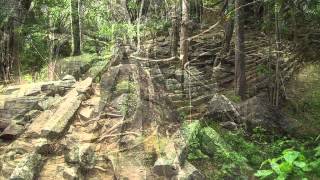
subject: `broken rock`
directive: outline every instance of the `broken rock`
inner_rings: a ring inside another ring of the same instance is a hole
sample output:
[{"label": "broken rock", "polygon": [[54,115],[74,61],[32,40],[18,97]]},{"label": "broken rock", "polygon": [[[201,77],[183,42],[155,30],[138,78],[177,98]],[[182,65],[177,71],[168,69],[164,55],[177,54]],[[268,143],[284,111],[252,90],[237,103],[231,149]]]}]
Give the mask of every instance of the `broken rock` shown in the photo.
[{"label": "broken rock", "polygon": [[10,180],[31,180],[35,179],[36,174],[38,174],[40,169],[41,169],[42,163],[42,156],[36,153],[30,153],[32,154],[28,154],[17,166],[13,172],[10,177]]}]

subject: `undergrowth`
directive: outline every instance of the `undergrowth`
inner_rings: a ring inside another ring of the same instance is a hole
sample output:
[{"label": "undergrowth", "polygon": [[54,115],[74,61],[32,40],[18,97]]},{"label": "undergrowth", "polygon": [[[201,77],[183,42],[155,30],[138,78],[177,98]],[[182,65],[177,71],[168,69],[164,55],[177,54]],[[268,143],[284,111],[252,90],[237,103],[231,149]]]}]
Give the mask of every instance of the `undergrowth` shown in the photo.
[{"label": "undergrowth", "polygon": [[233,132],[221,129],[217,123],[201,123],[197,120],[192,123],[184,126],[184,133],[187,138],[189,149],[188,159],[205,174],[208,179],[223,179],[227,178],[246,179],[255,177],[259,179],[303,179],[320,179],[320,146],[317,147],[317,139],[297,139],[269,134],[261,127],[255,129],[253,134],[248,135],[242,128]]}]

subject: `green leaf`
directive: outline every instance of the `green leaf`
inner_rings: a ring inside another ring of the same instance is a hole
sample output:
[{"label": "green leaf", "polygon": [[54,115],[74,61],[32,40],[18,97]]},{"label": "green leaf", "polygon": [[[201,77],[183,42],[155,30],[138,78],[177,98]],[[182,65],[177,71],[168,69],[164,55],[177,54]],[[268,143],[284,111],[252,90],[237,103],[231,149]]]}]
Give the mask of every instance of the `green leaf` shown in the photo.
[{"label": "green leaf", "polygon": [[293,163],[296,167],[298,167],[302,170],[306,172],[311,171],[311,170],[305,162],[297,161]]},{"label": "green leaf", "polygon": [[302,169],[306,167],[308,165],[304,162],[297,161],[293,163],[295,164],[294,165]]},{"label": "green leaf", "polygon": [[270,162],[270,163],[272,170],[273,170],[279,175],[282,173],[280,169],[279,164],[274,160],[276,159],[272,159]]},{"label": "green leaf", "polygon": [[280,169],[282,173],[288,174],[292,171],[293,167],[291,163],[286,162],[282,162],[279,166]]},{"label": "green leaf", "polygon": [[286,180],[287,176],[285,173],[283,173],[279,175],[276,179],[277,180]]},{"label": "green leaf", "polygon": [[257,177],[263,178],[262,179],[267,177],[273,174],[273,171],[271,170],[258,170],[254,175]]},{"label": "green leaf", "polygon": [[290,150],[288,151],[284,151],[284,157],[285,161],[291,164],[299,157],[300,153],[300,152]]}]

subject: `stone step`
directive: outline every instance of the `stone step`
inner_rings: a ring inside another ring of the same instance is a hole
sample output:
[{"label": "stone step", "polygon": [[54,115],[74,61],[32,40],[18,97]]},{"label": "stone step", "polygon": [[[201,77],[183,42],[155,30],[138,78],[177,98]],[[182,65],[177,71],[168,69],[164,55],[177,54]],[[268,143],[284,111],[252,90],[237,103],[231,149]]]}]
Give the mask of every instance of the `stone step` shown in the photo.
[{"label": "stone step", "polygon": [[199,112],[200,110],[200,108],[199,107],[191,106],[187,105],[187,106],[180,107],[176,110],[181,113],[185,113],[186,115],[191,112],[192,113]]},{"label": "stone step", "polygon": [[231,83],[234,81],[234,76],[230,76],[228,77],[227,77],[223,79],[219,80],[219,84],[220,86]]},{"label": "stone step", "polygon": [[186,83],[185,81],[185,87],[188,87],[189,85],[193,87],[196,86],[202,86],[203,84],[208,85],[213,84],[217,81],[213,78],[202,78],[200,79],[196,78],[198,79],[191,78],[191,82],[187,81]]},{"label": "stone step", "polygon": [[[191,105],[193,106],[197,106],[205,104],[210,101],[210,100],[212,97],[212,95],[208,94],[210,95],[204,95],[196,97],[192,99],[191,100]],[[183,99],[181,99],[179,100],[173,101],[173,104],[179,107],[184,106],[188,106],[190,103],[189,99],[187,98]]]},{"label": "stone step", "polygon": [[187,120],[199,120],[203,118],[204,114],[202,113],[191,113],[193,114],[189,114],[184,118]]}]

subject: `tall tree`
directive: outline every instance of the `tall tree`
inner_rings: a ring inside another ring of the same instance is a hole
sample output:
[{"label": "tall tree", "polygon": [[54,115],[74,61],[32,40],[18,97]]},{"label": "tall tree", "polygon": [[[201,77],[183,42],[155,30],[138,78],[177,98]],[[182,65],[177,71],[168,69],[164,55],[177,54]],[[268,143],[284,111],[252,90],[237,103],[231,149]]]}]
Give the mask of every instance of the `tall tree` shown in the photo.
[{"label": "tall tree", "polygon": [[72,31],[73,48],[72,55],[75,56],[80,55],[81,53],[81,40],[80,23],[80,1],[82,0],[71,0],[71,13]]},{"label": "tall tree", "polygon": [[145,1],[146,0],[142,0],[140,7],[139,16],[138,15],[137,30],[137,42],[138,40],[137,45],[137,51],[139,52],[141,49],[141,34],[140,29],[141,25],[141,21],[143,10],[144,5]]},{"label": "tall tree", "polygon": [[229,52],[234,29],[234,20],[232,16],[230,14],[230,10],[233,5],[233,1],[235,0],[225,0],[222,10],[222,11],[226,17],[226,21],[224,25],[225,37],[225,41],[224,47],[223,49],[225,53]]},{"label": "tall tree", "polygon": [[279,67],[279,63],[280,53],[279,55],[280,47],[280,30],[279,23],[280,25],[279,18],[280,9],[280,5],[277,1],[275,4],[275,30],[276,48],[276,63],[275,80],[274,98],[274,105],[277,106],[279,105],[279,101],[280,85],[280,76]]},{"label": "tall tree", "polygon": [[21,34],[17,29],[22,26],[31,5],[32,0],[13,0],[11,1],[2,1],[0,4],[0,74],[0,78],[6,82],[13,79],[12,74],[14,75],[15,80],[20,80],[20,64],[21,64],[19,55],[21,50],[19,41],[21,40],[20,38]]},{"label": "tall tree", "polygon": [[177,2],[173,0],[171,9],[172,13],[172,24],[171,41],[171,54],[172,56],[176,56],[178,55],[177,51],[178,53],[179,34],[179,27],[178,23],[179,23],[178,13]]},{"label": "tall tree", "polygon": [[185,63],[188,61],[188,53],[189,45],[188,36],[188,31],[189,13],[189,1],[187,0],[182,0],[182,17],[181,26],[180,43],[180,53],[181,67],[183,71]]},{"label": "tall tree", "polygon": [[235,94],[239,96],[243,99],[245,98],[246,88],[245,66],[245,54],[244,49],[245,51],[244,44],[244,26],[243,5],[243,0],[235,0]]}]

